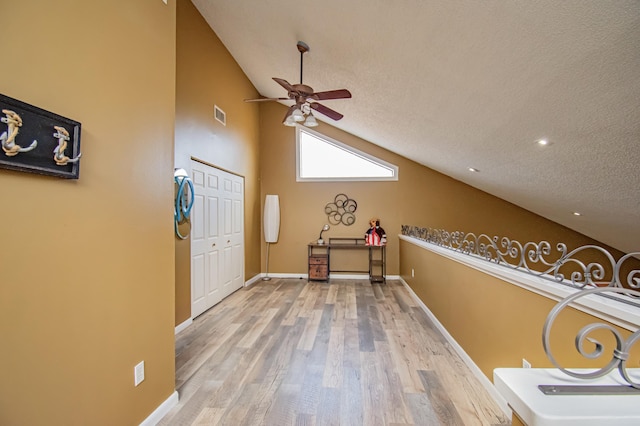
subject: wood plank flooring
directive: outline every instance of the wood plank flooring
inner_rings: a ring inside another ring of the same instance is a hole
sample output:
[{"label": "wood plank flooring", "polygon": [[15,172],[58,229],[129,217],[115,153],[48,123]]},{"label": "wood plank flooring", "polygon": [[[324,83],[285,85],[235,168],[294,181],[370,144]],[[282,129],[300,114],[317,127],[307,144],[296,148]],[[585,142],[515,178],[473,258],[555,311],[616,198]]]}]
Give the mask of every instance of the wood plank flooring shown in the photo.
[{"label": "wood plank flooring", "polygon": [[328,283],[293,279],[274,279],[260,282],[236,292],[196,319],[191,326],[178,335],[176,341],[176,387],[180,396],[179,404],[161,421],[160,425],[302,425],[391,426],[414,425],[510,425],[509,421],[480,384],[414,301],[400,282],[390,280],[385,284],[371,284],[365,280],[332,280]]}]

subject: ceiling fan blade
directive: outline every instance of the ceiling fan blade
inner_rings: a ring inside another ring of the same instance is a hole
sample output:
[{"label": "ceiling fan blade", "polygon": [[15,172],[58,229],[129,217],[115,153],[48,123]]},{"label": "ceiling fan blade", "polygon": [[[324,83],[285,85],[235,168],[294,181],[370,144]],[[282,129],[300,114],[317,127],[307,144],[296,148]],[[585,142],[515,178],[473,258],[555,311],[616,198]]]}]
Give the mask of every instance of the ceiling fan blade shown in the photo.
[{"label": "ceiling fan blade", "polygon": [[346,89],[337,89],[339,90],[334,90],[321,92],[317,92],[310,96],[312,99],[319,100],[341,99],[350,98],[352,97],[351,93]]},{"label": "ceiling fan blade", "polygon": [[274,101],[284,100],[288,100],[291,98],[260,98],[256,99],[245,99],[244,102],[255,102]]},{"label": "ceiling fan blade", "polygon": [[310,107],[318,112],[323,114],[334,120],[339,120],[344,117],[343,116],[343,115],[321,104],[313,102],[309,104]]},{"label": "ceiling fan blade", "polygon": [[286,80],[274,77],[273,80],[277,82],[279,84],[289,92],[295,92],[295,88],[289,83]]}]

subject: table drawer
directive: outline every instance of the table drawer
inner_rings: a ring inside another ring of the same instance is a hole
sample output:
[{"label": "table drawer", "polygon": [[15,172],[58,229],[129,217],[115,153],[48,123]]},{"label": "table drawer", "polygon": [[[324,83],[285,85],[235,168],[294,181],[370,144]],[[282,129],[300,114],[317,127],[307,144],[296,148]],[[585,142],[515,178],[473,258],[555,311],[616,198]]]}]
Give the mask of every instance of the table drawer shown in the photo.
[{"label": "table drawer", "polygon": [[309,256],[309,265],[328,265],[328,256],[326,255],[311,255],[313,256]]}]

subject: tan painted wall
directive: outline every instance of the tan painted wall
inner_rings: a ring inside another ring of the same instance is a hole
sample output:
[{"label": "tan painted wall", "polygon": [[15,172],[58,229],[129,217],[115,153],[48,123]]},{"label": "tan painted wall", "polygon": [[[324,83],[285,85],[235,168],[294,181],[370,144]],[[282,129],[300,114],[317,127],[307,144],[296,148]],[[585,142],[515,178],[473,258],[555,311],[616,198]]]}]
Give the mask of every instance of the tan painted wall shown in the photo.
[{"label": "tan painted wall", "polygon": [[[209,164],[244,177],[245,185],[245,281],[260,273],[260,231],[259,140],[259,112],[257,104],[245,103],[242,99],[258,97],[258,93],[212,30],[189,0],[179,0],[177,5],[176,129],[175,166],[190,171],[190,158],[195,157]],[[176,301],[175,324],[179,324],[190,318],[191,311],[190,280],[190,240],[176,240]],[[222,126],[213,116],[214,104],[221,108],[227,115],[227,126]]]},{"label": "tan painted wall", "polygon": [[[261,108],[261,154],[262,200],[266,194],[276,194],[280,196],[282,222],[279,241],[271,246],[269,270],[274,273],[307,273],[307,244],[317,238],[323,224],[327,222],[323,207],[333,200],[336,194],[344,193],[357,201],[356,223],[349,227],[339,224],[323,235],[327,237],[363,235],[368,227],[368,219],[373,216],[381,217],[381,224],[388,236],[388,274],[398,275],[398,235],[403,224],[504,236],[521,241],[534,241],[547,240],[553,244],[562,241],[573,247],[593,243],[593,240],[505,201],[432,170],[324,123],[314,129],[319,132],[384,160],[399,166],[399,180],[395,182],[296,183],[295,130],[281,124],[287,108],[277,103],[262,103]],[[331,105],[339,111],[339,102],[350,102],[346,99]],[[263,242],[263,271],[265,270]]]},{"label": "tan painted wall", "polygon": [[[493,369],[500,367],[522,367],[522,357],[527,359],[535,368],[552,368],[552,364],[546,357],[542,344],[542,331],[547,314],[558,303],[549,299],[476,270],[407,242],[400,241],[400,273],[402,277],[489,379],[493,379]],[[582,326],[603,320],[573,309],[564,309],[552,327],[551,340],[554,355],[563,366],[571,368],[604,367],[611,358],[614,341],[610,333],[591,334],[605,345],[606,351],[601,360],[590,361],[580,356],[573,346],[575,337]],[[629,360],[637,360],[640,355],[640,347],[635,347]],[[614,326],[626,340],[631,333],[626,330]],[[411,277],[412,267],[416,277]],[[590,349],[588,344],[584,347]]]},{"label": "tan painted wall", "polygon": [[[0,231],[0,339],[0,425],[137,425],[174,392],[174,241],[172,225],[172,185],[175,88],[175,4],[165,5],[162,1],[98,0],[87,2],[64,0],[50,2],[25,0],[2,3],[3,65],[0,69],[0,92],[82,123],[80,180],[74,181],[0,169],[3,221]],[[133,366],[144,359],[147,379],[134,388]]]}]

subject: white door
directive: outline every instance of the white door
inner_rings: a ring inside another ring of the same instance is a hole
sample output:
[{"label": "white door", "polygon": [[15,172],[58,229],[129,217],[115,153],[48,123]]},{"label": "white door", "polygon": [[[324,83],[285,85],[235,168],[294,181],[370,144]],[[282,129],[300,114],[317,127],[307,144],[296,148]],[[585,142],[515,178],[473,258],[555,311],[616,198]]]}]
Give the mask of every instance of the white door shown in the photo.
[{"label": "white door", "polygon": [[203,164],[196,161],[191,161],[191,174],[194,186],[194,203],[191,216],[192,225],[191,232],[191,283],[192,317],[196,317],[242,286],[244,281],[244,245],[243,230],[244,220],[243,195],[244,183],[243,178]]}]

